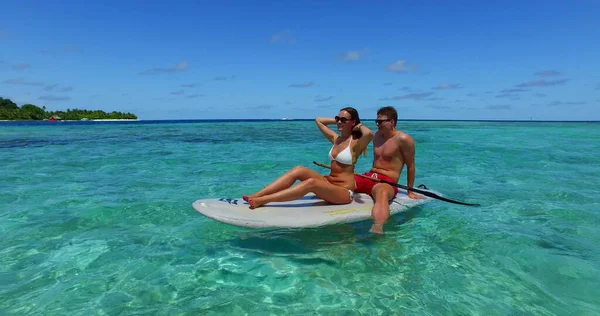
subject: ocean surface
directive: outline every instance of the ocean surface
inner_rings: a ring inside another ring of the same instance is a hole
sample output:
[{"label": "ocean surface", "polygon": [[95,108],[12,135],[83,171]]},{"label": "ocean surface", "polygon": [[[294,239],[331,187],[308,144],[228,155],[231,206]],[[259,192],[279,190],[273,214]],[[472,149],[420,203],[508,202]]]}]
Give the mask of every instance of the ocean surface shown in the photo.
[{"label": "ocean surface", "polygon": [[[311,229],[283,230],[253,230],[227,225],[204,217],[191,207],[196,199],[236,197],[256,191],[296,165],[303,165],[326,175],[327,170],[312,164],[312,160],[325,163],[330,146],[311,121],[219,121],[199,122],[114,122],[0,123],[0,311],[1,315],[430,315],[599,315],[600,307],[600,123],[401,121],[397,127],[415,137],[417,182],[456,200],[483,204],[479,207],[462,206],[434,200],[389,219],[383,236],[369,234],[370,221]],[[368,157],[360,157],[356,171],[367,171],[372,161],[372,145]],[[407,184],[405,170],[399,183]]]}]

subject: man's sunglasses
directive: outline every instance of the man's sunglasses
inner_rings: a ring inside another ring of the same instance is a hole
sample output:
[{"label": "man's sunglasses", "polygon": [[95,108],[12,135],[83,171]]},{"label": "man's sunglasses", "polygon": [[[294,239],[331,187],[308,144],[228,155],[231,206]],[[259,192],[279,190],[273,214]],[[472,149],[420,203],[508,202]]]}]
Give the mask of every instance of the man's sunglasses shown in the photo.
[{"label": "man's sunglasses", "polygon": [[349,120],[352,120],[345,117],[343,117],[335,116],[335,121],[338,122],[345,123]]},{"label": "man's sunglasses", "polygon": [[391,119],[376,119],[375,122],[377,125],[382,124],[382,123],[387,121],[391,121]]}]

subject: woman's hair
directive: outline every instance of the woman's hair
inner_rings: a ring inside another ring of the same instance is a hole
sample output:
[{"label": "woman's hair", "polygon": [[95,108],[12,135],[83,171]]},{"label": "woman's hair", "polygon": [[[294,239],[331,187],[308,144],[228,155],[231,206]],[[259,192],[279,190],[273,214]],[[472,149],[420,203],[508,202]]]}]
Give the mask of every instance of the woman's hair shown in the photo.
[{"label": "woman's hair", "polygon": [[[353,127],[361,123],[360,120],[358,112],[355,108],[351,107],[346,107],[339,110],[341,111],[345,111],[349,113],[351,118],[351,120],[355,120],[355,123]],[[352,137],[355,139],[359,139],[362,137],[362,133],[359,129],[358,131],[352,131]],[[367,153],[367,146],[364,150],[363,153],[366,157]]]}]

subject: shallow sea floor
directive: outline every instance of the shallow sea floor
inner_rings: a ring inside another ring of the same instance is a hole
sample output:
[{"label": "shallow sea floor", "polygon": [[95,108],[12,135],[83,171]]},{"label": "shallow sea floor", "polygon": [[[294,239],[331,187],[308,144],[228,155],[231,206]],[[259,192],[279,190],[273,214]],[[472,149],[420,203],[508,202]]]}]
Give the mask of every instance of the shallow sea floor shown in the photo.
[{"label": "shallow sea floor", "polygon": [[[433,201],[389,219],[384,237],[369,234],[370,221],[318,229],[257,231],[227,225],[205,218],[191,207],[193,201],[206,198],[235,197],[254,192],[297,164],[326,174],[326,170],[312,164],[312,160],[326,163],[330,146],[311,122],[261,122],[130,124],[64,124],[25,126],[0,126],[0,192],[0,315],[115,315],[120,314],[193,315],[289,314],[374,315],[600,315],[600,154],[600,126],[596,123],[399,122],[397,127],[413,135],[417,145],[417,185],[422,183],[452,199],[481,203],[482,207],[468,207]],[[367,157],[361,157],[356,170],[367,171],[372,160],[372,147]],[[405,172],[400,183],[405,184]]]}]

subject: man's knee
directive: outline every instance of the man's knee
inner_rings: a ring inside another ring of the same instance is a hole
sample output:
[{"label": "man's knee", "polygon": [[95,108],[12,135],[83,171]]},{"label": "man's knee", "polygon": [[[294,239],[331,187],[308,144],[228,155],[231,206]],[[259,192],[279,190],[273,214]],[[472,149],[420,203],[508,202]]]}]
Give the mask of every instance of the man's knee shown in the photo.
[{"label": "man's knee", "polygon": [[387,191],[381,191],[376,194],[375,195],[375,199],[379,201],[388,201],[390,198],[390,196]]},{"label": "man's knee", "polygon": [[386,184],[378,184],[372,188],[372,195],[376,201],[389,201],[393,196],[393,189],[390,185]]}]

